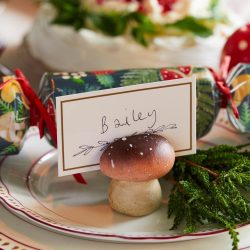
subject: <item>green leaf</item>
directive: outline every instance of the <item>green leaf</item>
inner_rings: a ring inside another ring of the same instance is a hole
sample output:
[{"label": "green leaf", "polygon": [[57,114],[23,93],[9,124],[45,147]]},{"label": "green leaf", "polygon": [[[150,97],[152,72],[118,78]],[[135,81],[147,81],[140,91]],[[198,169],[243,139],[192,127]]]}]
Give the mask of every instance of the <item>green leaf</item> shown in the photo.
[{"label": "green leaf", "polygon": [[159,75],[158,70],[150,69],[146,70],[142,70],[138,69],[139,70],[130,70],[123,75],[121,81],[121,86],[126,86],[138,84],[151,82],[155,82],[160,80],[160,76]]},{"label": "green leaf", "polygon": [[167,24],[166,27],[169,28],[175,28],[184,31],[190,32],[198,36],[203,37],[207,37],[212,35],[213,33],[213,32],[212,28],[210,28],[204,23],[208,21],[208,19],[199,19],[191,16],[187,16],[187,17],[172,24]]},{"label": "green leaf", "polygon": [[193,73],[205,73],[205,71],[204,67],[193,67],[192,69]]},{"label": "green leaf", "polygon": [[18,147],[13,144],[12,144],[7,147],[3,149],[1,149],[0,154],[1,155],[10,155],[17,154],[19,151]]},{"label": "green leaf", "polygon": [[49,0],[49,1],[57,10],[57,15],[55,19],[54,19],[52,23],[72,26],[77,30],[82,29],[80,28],[85,27],[86,23],[86,19],[88,16],[88,12],[81,6],[81,2],[78,0],[69,0],[65,1],[57,0]]},{"label": "green leaf", "polygon": [[124,13],[112,12],[108,13],[91,13],[90,17],[94,27],[95,28],[102,31],[104,33],[111,36],[118,36],[124,34],[128,25],[129,19],[129,18],[128,14]]},{"label": "green leaf", "polygon": [[75,83],[80,85],[83,86],[85,82],[84,79],[80,78],[71,77],[71,80]]},{"label": "green leaf", "polygon": [[247,130],[249,130],[250,128],[250,110],[249,106],[247,102],[244,102],[241,106],[239,110],[240,116],[240,121]]},{"label": "green leaf", "polygon": [[209,80],[200,78],[201,79],[197,79],[197,96],[198,100],[197,111],[197,138],[199,138],[203,135],[207,133],[210,129],[217,114],[218,109],[217,98],[218,97],[213,87],[213,82]]},{"label": "green leaf", "polygon": [[14,111],[14,109],[12,105],[11,104],[4,101],[0,98],[0,112],[3,114]]},{"label": "green leaf", "polygon": [[155,23],[146,15],[138,11],[136,12],[123,12],[114,11],[110,12],[100,11],[94,11],[87,6],[82,4],[81,0],[70,0],[66,1],[56,0],[47,0],[57,9],[57,15],[53,21],[56,24],[73,26],[77,30],[84,28],[100,31],[109,36],[118,36],[126,34],[130,34],[137,42],[144,46],[148,46],[151,41],[155,36],[176,35],[176,30],[178,35],[182,35],[187,32],[197,36],[206,37],[212,35],[215,22],[215,18],[213,18],[213,9],[215,9],[215,2],[211,8],[212,15],[210,19],[199,19],[189,16],[172,24],[159,24]]},{"label": "green leaf", "polygon": [[210,6],[209,7],[212,12],[215,11],[219,4],[219,0],[210,0]]},{"label": "green leaf", "polygon": [[163,32],[159,25],[154,24],[148,17],[140,13],[136,12],[132,14],[131,13],[131,17],[137,24],[133,29],[132,27],[131,33],[135,40],[139,43],[145,46],[148,46],[150,41],[154,36]]},{"label": "green leaf", "polygon": [[15,103],[15,111],[14,109],[15,114],[15,118],[16,122],[21,122],[25,120],[29,117],[29,112],[24,105],[23,101],[22,100],[20,95],[19,94],[16,96]]},{"label": "green leaf", "polygon": [[96,77],[99,83],[106,88],[111,88],[113,87],[115,83],[113,77],[110,75],[96,75]]}]

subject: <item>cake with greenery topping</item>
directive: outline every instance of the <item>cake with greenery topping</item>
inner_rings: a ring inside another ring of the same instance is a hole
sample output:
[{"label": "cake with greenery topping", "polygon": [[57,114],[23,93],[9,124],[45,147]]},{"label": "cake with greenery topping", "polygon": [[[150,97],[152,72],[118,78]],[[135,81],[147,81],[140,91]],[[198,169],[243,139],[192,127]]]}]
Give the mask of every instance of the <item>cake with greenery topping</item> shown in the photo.
[{"label": "cake with greenery topping", "polygon": [[53,69],[70,71],[132,68],[184,65],[205,65],[216,67],[219,60],[219,55],[226,38],[233,30],[232,26],[235,26],[235,20],[231,21],[231,17],[223,6],[223,1],[214,0],[88,0],[48,0],[42,6],[34,26],[27,38],[27,42],[32,55]]}]

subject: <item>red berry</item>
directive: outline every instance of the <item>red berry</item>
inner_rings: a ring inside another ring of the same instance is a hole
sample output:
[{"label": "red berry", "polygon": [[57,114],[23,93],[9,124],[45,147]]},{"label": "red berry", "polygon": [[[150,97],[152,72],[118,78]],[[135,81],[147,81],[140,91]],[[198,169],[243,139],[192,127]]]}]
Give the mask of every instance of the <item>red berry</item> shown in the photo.
[{"label": "red berry", "polygon": [[102,75],[111,74],[115,72],[114,70],[102,70],[98,71],[93,71],[90,73],[97,75]]},{"label": "red berry", "polygon": [[160,71],[161,77],[162,75],[163,80],[170,80],[177,79],[185,77],[184,76],[177,72],[173,70],[163,69],[161,69]]},{"label": "red berry", "polygon": [[164,13],[168,12],[172,10],[173,6],[176,2],[178,0],[158,0],[159,4],[163,7],[163,13]]},{"label": "red berry", "polygon": [[178,67],[179,70],[186,75],[189,75],[191,72],[191,67],[189,66],[182,66]]},{"label": "red berry", "polygon": [[99,4],[104,4],[102,3],[106,0],[97,0],[95,1]]},{"label": "red berry", "polygon": [[223,62],[225,57],[226,56],[230,56],[231,60],[230,62],[229,69],[228,68],[229,72],[231,68],[235,66],[239,63],[250,63],[250,24],[247,25],[239,29],[230,36],[227,41],[223,49],[222,55],[221,58],[221,62]]},{"label": "red berry", "polygon": [[49,115],[54,116],[55,116],[55,107],[53,102],[51,98],[50,97],[47,103],[47,111]]}]

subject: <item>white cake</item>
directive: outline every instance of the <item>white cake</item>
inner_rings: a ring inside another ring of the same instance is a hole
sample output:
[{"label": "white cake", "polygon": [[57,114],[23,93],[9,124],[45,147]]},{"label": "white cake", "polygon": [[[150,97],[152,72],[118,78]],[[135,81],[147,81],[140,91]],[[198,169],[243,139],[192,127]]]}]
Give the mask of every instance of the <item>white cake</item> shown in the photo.
[{"label": "white cake", "polygon": [[[213,20],[214,11],[211,10],[211,5],[214,0],[144,0],[140,1],[132,0],[81,0],[82,7],[85,7],[96,15],[106,13],[132,13],[142,11],[138,9],[143,7],[143,15],[146,15],[153,24],[161,29],[165,25],[172,25],[188,17],[192,17],[193,20],[202,20],[202,26],[206,21],[208,26],[212,24],[211,30],[213,34],[207,37],[201,37],[186,30],[182,31],[171,29],[167,29],[151,37],[148,46],[144,46],[137,41],[127,32],[118,36],[110,36],[97,29],[92,24],[88,24],[78,30],[69,25],[51,24],[57,15],[57,10],[50,4],[43,4],[33,27],[27,37],[27,43],[30,51],[33,57],[41,61],[53,70],[68,71],[94,70],[132,68],[172,66],[181,65],[202,65],[217,68],[221,51],[227,37],[233,30],[237,26],[243,23],[237,19],[237,25],[233,19],[234,28],[228,23]],[[171,5],[169,10],[163,10],[163,6],[159,2],[169,1]],[[221,2],[217,7],[217,14],[221,9]],[[219,15],[227,15],[228,20],[228,13],[223,13]]]}]

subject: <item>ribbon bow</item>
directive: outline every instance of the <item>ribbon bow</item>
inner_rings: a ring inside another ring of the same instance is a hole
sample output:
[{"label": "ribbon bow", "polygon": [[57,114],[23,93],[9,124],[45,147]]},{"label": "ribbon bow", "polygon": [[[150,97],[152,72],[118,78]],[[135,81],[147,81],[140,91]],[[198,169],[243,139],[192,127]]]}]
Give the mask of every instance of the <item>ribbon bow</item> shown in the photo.
[{"label": "ribbon bow", "polygon": [[[28,103],[30,110],[30,126],[38,126],[41,139],[44,135],[45,127],[47,128],[50,135],[53,141],[55,146],[57,146],[57,133],[56,126],[55,122],[48,113],[46,109],[39,98],[31,87],[28,80],[27,79],[24,75],[21,70],[17,69],[16,68],[15,73],[16,77],[10,78],[6,81],[2,83],[0,89],[1,89],[9,83],[13,81],[17,81],[20,85],[25,99]],[[76,181],[83,184],[86,184],[86,182],[84,178],[83,178],[81,174],[76,174],[74,175],[73,175]]]},{"label": "ribbon bow", "polygon": [[226,108],[228,106],[228,102],[230,102],[234,115],[238,120],[239,118],[239,112],[237,107],[233,100],[230,87],[229,86],[226,81],[227,75],[228,70],[231,58],[229,57],[225,57],[224,60],[221,65],[221,74],[219,74],[214,70],[211,68],[209,68],[210,71],[213,75],[217,86],[219,90],[222,95],[222,99],[221,106],[222,108]]},{"label": "ribbon bow", "polygon": [[15,73],[17,78],[15,78],[19,83],[29,103],[30,109],[30,126],[38,126],[41,139],[44,135],[45,124],[48,130],[55,145],[57,146],[57,134],[56,127],[55,123],[47,112],[47,111],[38,97],[31,87],[28,81],[20,69],[16,69]]}]

